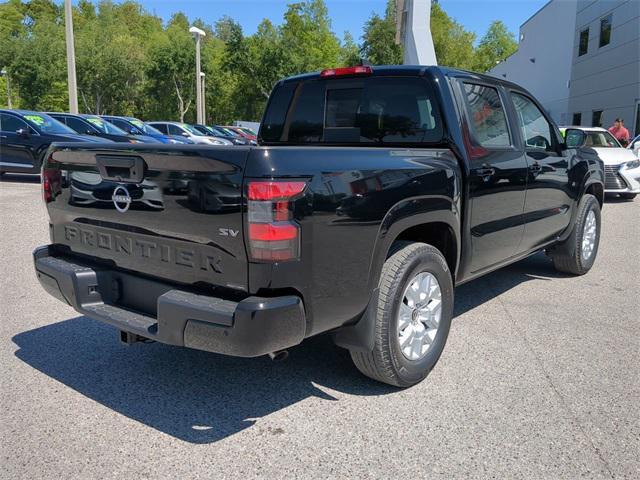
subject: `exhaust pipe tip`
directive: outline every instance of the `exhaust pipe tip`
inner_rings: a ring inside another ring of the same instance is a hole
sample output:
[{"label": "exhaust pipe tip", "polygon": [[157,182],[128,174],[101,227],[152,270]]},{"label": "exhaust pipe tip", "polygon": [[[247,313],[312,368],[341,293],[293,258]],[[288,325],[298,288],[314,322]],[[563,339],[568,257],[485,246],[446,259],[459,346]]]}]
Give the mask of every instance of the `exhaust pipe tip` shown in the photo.
[{"label": "exhaust pipe tip", "polygon": [[287,350],[279,350],[281,351],[272,352],[268,354],[268,355],[273,362],[280,362],[285,360],[288,358],[289,354]]}]

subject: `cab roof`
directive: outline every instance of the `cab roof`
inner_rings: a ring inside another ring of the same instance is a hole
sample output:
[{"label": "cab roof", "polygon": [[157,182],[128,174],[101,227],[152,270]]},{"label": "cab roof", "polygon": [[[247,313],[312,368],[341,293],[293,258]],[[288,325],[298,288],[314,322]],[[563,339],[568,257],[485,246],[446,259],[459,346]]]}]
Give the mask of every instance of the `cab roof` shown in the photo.
[{"label": "cab roof", "polygon": [[[521,86],[500,78],[489,75],[443,66],[430,65],[384,65],[380,66],[370,66],[373,76],[389,76],[393,75],[410,76],[422,76],[429,72],[433,73],[437,72],[444,76],[473,79],[501,85],[514,88],[523,89]],[[296,82],[320,78],[320,71],[315,72],[306,73],[285,78],[280,81],[279,84],[292,82]]]}]

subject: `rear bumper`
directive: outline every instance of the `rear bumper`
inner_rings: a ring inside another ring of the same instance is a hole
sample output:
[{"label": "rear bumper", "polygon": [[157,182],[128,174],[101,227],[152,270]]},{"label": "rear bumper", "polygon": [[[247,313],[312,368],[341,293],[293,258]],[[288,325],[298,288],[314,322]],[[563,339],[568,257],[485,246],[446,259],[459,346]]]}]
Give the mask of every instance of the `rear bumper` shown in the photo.
[{"label": "rear bumper", "polygon": [[56,252],[55,245],[36,248],[33,254],[36,274],[43,288],[50,294],[85,315],[112,325],[121,330],[164,343],[240,357],[255,357],[296,345],[303,340],[306,326],[304,308],[301,299],[294,295],[269,298],[251,296],[240,301],[234,301],[180,290],[173,285],[66,257]]}]

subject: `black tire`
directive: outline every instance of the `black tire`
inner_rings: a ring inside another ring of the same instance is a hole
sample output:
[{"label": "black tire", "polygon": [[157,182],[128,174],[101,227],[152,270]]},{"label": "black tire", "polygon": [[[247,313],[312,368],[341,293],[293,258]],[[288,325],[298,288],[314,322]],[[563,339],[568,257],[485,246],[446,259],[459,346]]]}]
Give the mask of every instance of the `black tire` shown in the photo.
[{"label": "black tire", "polygon": [[[373,352],[349,351],[356,366],[364,375],[381,382],[400,387],[409,387],[422,381],[436,364],[445,346],[450,328],[453,312],[454,294],[452,277],[445,259],[439,250],[428,244],[403,242],[401,248],[396,250],[397,246],[392,247],[393,254],[387,259],[383,267],[379,284],[379,294],[377,300],[376,318],[373,322],[375,333],[375,343]],[[410,360],[402,353],[397,333],[398,313],[405,289],[410,281],[421,272],[429,272],[435,277],[440,286],[442,306],[440,323],[432,343],[424,356],[417,360]]]},{"label": "black tire", "polygon": [[[581,275],[585,274],[590,270],[594,263],[597,256],[601,230],[601,216],[600,205],[595,197],[589,194],[585,194],[579,204],[576,219],[572,233],[566,241],[552,249],[549,254],[553,261],[554,266],[559,272]],[[583,239],[585,224],[590,211],[594,212],[596,224],[595,246],[591,254],[587,259],[583,258],[582,251]]]},{"label": "black tire", "polygon": [[636,196],[637,194],[635,193],[621,193],[620,195],[622,199],[633,200]]}]

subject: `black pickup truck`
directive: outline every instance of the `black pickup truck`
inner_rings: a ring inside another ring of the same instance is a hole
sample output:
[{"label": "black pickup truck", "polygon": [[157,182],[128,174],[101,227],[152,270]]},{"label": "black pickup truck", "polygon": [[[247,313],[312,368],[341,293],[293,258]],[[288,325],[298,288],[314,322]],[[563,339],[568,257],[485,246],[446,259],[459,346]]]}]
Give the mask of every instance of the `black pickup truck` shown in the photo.
[{"label": "black pickup truck", "polygon": [[[357,368],[369,377],[398,386],[409,386],[424,379],[444,349],[452,318],[455,286],[545,249],[558,270],[578,275],[588,272],[597,255],[603,194],[603,165],[595,155],[567,144],[538,102],[520,86],[495,78],[441,67],[400,66],[376,67],[358,66],[283,79],[274,88],[263,119],[257,147],[222,147],[191,145],[53,145],[42,171],[43,195],[48,210],[51,243],[34,251],[35,272],[45,290],[85,315],[115,325],[125,343],[145,339],[235,356],[285,356],[286,349],[322,332],[331,332],[337,344],[349,349]],[[579,143],[582,132],[574,131],[570,137]]]}]

